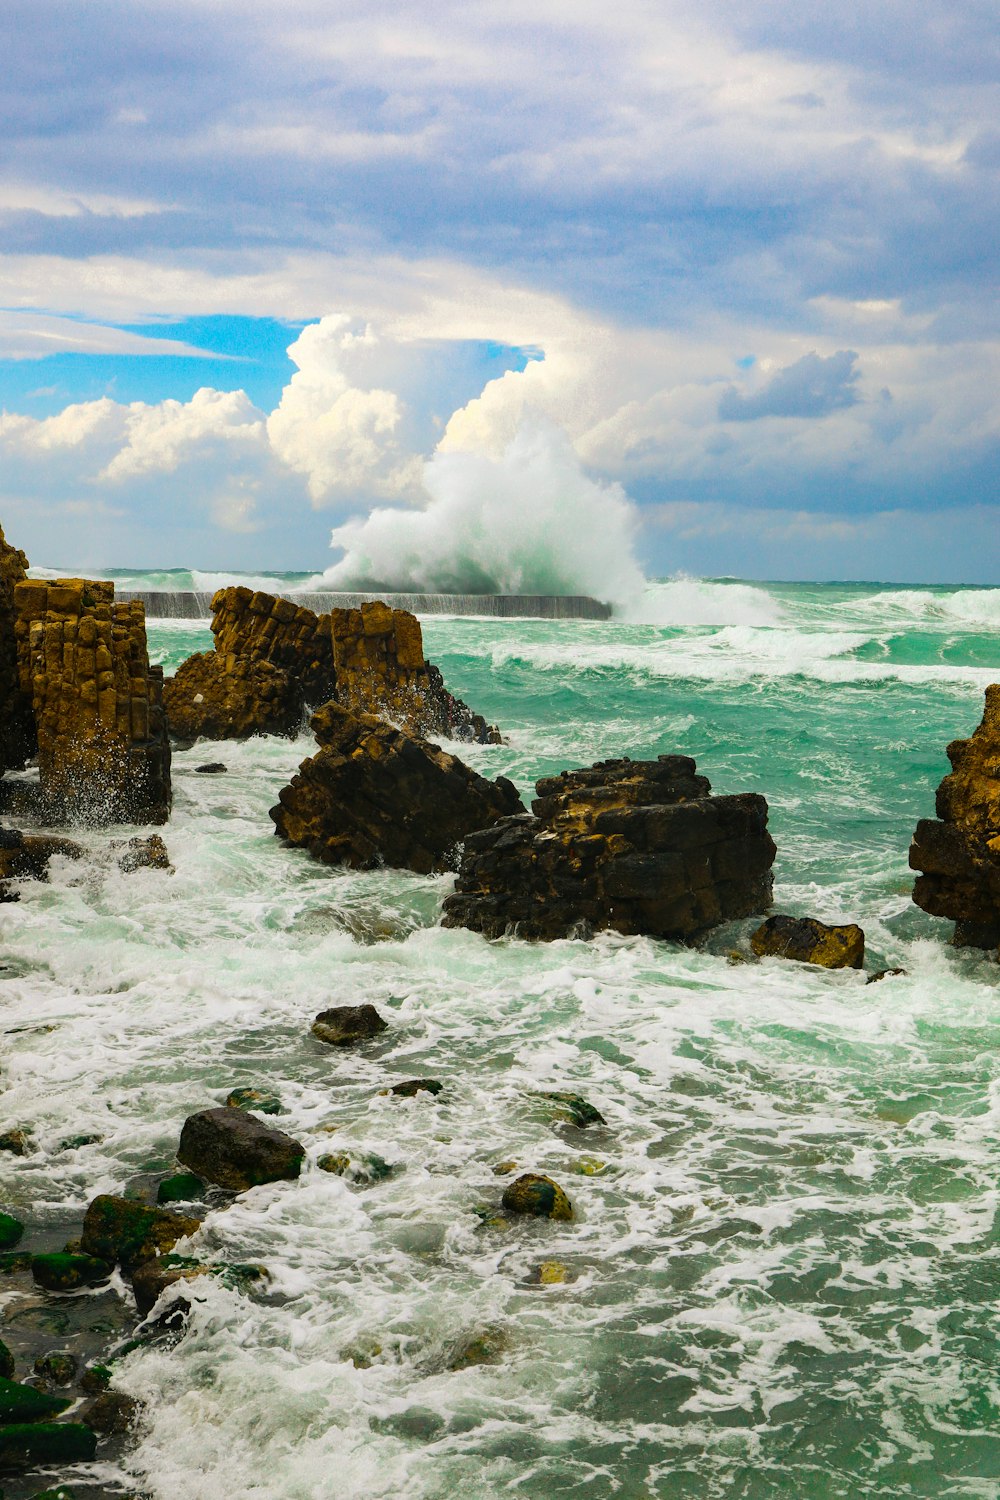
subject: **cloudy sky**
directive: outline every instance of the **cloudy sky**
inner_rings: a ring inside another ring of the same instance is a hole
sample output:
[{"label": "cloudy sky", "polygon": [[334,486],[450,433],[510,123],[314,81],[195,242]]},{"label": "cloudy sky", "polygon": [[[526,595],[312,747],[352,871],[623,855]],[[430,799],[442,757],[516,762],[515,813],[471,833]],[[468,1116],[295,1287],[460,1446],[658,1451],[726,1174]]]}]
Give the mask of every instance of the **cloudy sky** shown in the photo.
[{"label": "cloudy sky", "polygon": [[687,0],[492,0],[396,0],[5,0],[0,186],[0,522],[39,565],[325,569],[331,534],[377,507],[426,508],[443,464],[481,484],[490,463],[505,466],[492,523],[501,527],[515,457],[546,433],[592,527],[595,494],[619,517],[623,488],[637,508],[636,549],[649,572],[996,582],[1000,406],[998,35],[995,0],[871,0],[867,5],[736,0],[715,7]]}]

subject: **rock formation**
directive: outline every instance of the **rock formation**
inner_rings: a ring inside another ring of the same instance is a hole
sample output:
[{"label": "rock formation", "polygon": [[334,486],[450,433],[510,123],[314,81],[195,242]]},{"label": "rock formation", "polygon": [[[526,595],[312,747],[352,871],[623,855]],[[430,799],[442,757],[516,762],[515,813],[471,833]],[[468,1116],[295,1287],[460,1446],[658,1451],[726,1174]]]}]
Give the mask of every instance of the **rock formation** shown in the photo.
[{"label": "rock formation", "polygon": [[177,1156],[182,1164],[207,1181],[237,1192],[265,1183],[298,1178],[304,1153],[303,1145],[283,1132],[267,1127],[252,1115],[240,1109],[223,1106],[189,1116],[183,1125]]},{"label": "rock formation", "polygon": [[356,716],[332,702],[313,715],[312,726],[321,746],[318,754],[304,761],[270,813],[279,836],[325,863],[369,869],[383,863],[424,873],[456,867],[460,843],[471,834],[523,808],[514,786],[503,778],[491,783],[442,749],[370,715]]},{"label": "rock formation", "polygon": [[866,936],[857,924],[831,926],[809,917],[799,918],[782,914],[775,914],[767,919],[750,937],[751,950],[759,957],[778,957],[828,968],[863,968]]},{"label": "rock formation", "polygon": [[18,665],[14,589],[26,576],[27,559],[24,553],[8,544],[0,528],[0,774],[9,769],[20,769],[35,751],[36,739],[30,696],[22,691]]},{"label": "rock formation", "polygon": [[164,699],[171,736],[181,740],[208,739],[245,739],[257,735],[295,736],[303,723],[304,703],[300,686],[290,673],[265,660],[225,657],[211,651],[190,656],[164,684]]},{"label": "rock formation", "polygon": [[30,702],[37,736],[41,804],[51,815],[105,822],[164,822],[170,807],[170,756],[162,707],[162,669],[149,664],[143,606],[136,602],[115,604],[113,583],[78,579],[22,580],[13,589],[19,682],[22,698]]},{"label": "rock formation", "polygon": [[953,770],[940,783],[936,797],[937,818],[919,821],[909,853],[909,864],[919,872],[912,898],[926,912],[955,921],[955,944],[991,948],[1000,946],[1000,683],[987,687],[983,719],[969,739],[953,741],[946,749]]},{"label": "rock formation", "polygon": [[767,803],[760,795],[711,796],[709,781],[695,774],[695,761],[683,756],[662,756],[656,761],[612,760],[538,781],[532,816],[509,817],[467,837],[454,894],[445,901],[444,926],[466,926],[494,938],[514,929],[522,937],[548,939],[606,929],[670,938],[687,938],[723,921],[762,912],[770,905],[775,846],[767,831]]}]

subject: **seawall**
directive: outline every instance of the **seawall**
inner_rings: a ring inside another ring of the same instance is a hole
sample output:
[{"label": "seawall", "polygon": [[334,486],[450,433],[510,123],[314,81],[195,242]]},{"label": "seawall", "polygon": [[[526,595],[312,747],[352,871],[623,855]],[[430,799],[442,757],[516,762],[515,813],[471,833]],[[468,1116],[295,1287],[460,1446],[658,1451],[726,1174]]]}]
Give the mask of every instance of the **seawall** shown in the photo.
[{"label": "seawall", "polygon": [[[398,609],[403,609],[419,616],[437,614],[510,618],[583,619],[606,620],[613,614],[610,606],[588,596],[554,596],[399,593],[296,592],[289,595],[295,602],[318,613],[325,613],[336,607],[357,607],[368,600],[381,599]],[[121,600],[140,600],[143,604],[148,618],[201,619],[210,617],[212,593],[205,591],[141,591],[117,590],[116,597]]]}]

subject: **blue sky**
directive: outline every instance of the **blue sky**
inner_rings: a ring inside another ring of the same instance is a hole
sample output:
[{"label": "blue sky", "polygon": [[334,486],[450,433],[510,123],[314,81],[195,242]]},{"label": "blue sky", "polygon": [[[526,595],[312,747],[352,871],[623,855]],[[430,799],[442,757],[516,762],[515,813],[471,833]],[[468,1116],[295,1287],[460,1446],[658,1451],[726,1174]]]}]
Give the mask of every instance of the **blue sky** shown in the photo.
[{"label": "blue sky", "polygon": [[716,9],[690,3],[359,3],[10,0],[0,99],[6,149],[0,176],[0,522],[37,563],[54,566],[327,567],[330,531],[377,508],[433,506],[435,454],[501,463],[523,430],[551,430],[566,484],[621,486],[635,504],[635,547],[649,572],[995,582],[1000,403],[998,35],[993,3],[875,0],[864,8],[738,0]]}]

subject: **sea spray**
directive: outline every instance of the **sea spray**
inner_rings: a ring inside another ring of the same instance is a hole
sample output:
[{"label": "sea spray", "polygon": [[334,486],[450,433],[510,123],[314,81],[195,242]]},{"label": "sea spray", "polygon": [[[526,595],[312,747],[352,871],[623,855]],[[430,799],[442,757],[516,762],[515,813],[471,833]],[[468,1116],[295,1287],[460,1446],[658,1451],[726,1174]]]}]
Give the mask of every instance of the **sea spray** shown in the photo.
[{"label": "sea spray", "polygon": [[346,554],[324,574],[322,586],[331,589],[383,589],[390,592],[432,592],[522,594],[585,594],[619,605],[641,594],[645,581],[632,550],[638,517],[622,487],[588,478],[565,435],[551,424],[525,423],[499,458],[466,452],[437,452],[425,467],[425,487],[431,498],[423,510],[377,508],[364,518],[354,518],[332,531],[332,543]]}]

